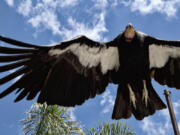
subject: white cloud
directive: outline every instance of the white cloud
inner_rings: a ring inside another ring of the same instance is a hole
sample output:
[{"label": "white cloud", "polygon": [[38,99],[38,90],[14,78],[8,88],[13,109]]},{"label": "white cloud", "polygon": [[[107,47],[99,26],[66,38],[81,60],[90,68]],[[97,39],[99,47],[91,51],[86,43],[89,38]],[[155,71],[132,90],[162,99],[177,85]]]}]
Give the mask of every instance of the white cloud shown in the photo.
[{"label": "white cloud", "polygon": [[59,34],[59,31],[60,23],[57,18],[58,18],[55,12],[57,7],[59,3],[57,1],[53,0],[39,0],[33,7],[32,2],[32,0],[25,0],[21,2],[18,7],[18,12],[27,18],[29,24],[30,23],[34,28],[39,29],[44,29],[51,30],[53,34]]},{"label": "white cloud", "polygon": [[29,16],[30,12],[31,12],[32,4],[32,0],[23,0],[20,4],[18,8],[18,12],[24,16]]},{"label": "white cloud", "polygon": [[166,135],[165,130],[164,132],[163,124],[161,123],[156,123],[151,119],[149,118],[150,117],[146,118],[143,120],[142,129],[144,131],[148,134],[146,135]]},{"label": "white cloud", "polygon": [[109,7],[121,5],[120,4],[128,5],[131,1],[132,0],[92,0],[94,3],[96,8],[102,9],[102,10]]},{"label": "white cloud", "polygon": [[96,14],[96,15],[93,21],[93,25],[92,26],[88,26],[88,24],[78,22],[74,19],[71,17],[68,18],[68,23],[70,27],[70,29],[63,28],[61,34],[62,32],[61,36],[62,35],[64,39],[68,39],[74,37],[78,35],[85,35],[90,38],[96,40],[102,40],[100,41],[104,40],[101,34],[102,34],[102,33],[107,31],[105,24],[105,19],[104,21],[105,15],[103,13],[101,14]]},{"label": "white cloud", "polygon": [[61,2],[59,2],[60,6],[63,7],[74,6],[78,4],[78,0],[61,0]]},{"label": "white cloud", "polygon": [[174,17],[177,13],[177,12],[180,7],[180,0],[93,0],[94,3],[96,8],[104,9],[109,7],[110,6],[118,6],[120,5],[129,6],[132,12],[138,11],[139,12],[144,15],[156,13],[159,13],[164,14],[168,17]]},{"label": "white cloud", "polygon": [[77,120],[75,114],[75,108],[71,108],[73,107],[69,108],[68,107],[67,112],[72,120],[76,121]]},{"label": "white cloud", "polygon": [[77,5],[79,0],[38,0],[37,5],[35,6],[42,5],[48,7],[56,8],[59,7],[65,8],[66,7],[72,7],[76,5]]},{"label": "white cloud", "polygon": [[[96,40],[100,40],[102,41],[107,40],[101,35],[105,32],[107,32],[105,21],[106,12],[105,11],[101,11],[97,13],[93,13],[93,16],[90,22],[87,21],[86,23],[82,22],[79,22],[76,18],[72,17],[73,15],[74,14],[69,14],[65,16],[63,12],[63,15],[60,10],[65,9],[66,11],[71,10],[72,12],[72,8],[68,8],[73,6],[75,7],[78,5],[81,0],[40,0],[36,3],[32,5],[32,0],[25,0],[20,3],[18,8],[18,12],[27,18],[27,22],[33,26],[37,31],[48,30],[53,31],[51,32],[55,35],[59,35],[61,36],[63,40],[70,39],[78,35],[85,35],[92,39]],[[104,6],[107,4],[105,0],[98,0],[98,2],[103,1],[104,1]],[[64,16],[64,20],[60,20],[59,16],[62,16],[60,15]],[[66,22],[65,25],[61,25],[61,21]]]},{"label": "white cloud", "polygon": [[14,0],[5,0],[5,2],[9,5],[7,6],[13,7],[14,5]]},{"label": "white cloud", "polygon": [[[159,119],[153,119],[152,117],[148,117],[143,120],[141,126],[142,130],[147,134],[145,135],[162,135],[173,134],[172,126],[169,113],[168,109],[166,109],[158,112],[158,116],[156,118],[158,117]],[[180,112],[180,101],[176,101],[178,102],[174,102],[173,105],[177,120],[180,120],[178,116],[180,116],[179,114]],[[180,122],[178,122],[178,126],[180,127]],[[160,119],[162,119],[160,123],[159,118]]]},{"label": "white cloud", "polygon": [[55,34],[60,34],[61,32],[59,31],[60,23],[57,18],[57,16],[54,12],[50,10],[47,10],[43,12],[32,17],[28,20],[28,24],[29,23],[35,28],[39,28],[43,27],[44,28],[52,31],[54,35]]},{"label": "white cloud", "polygon": [[125,5],[123,6],[128,6],[131,2],[131,0],[112,0],[111,2],[111,6],[117,6],[121,4]]},{"label": "white cloud", "polygon": [[102,9],[106,8],[109,4],[108,0],[93,0],[94,4],[95,2],[95,7],[98,8]]},{"label": "white cloud", "polygon": [[176,15],[177,12],[179,7],[180,7],[180,0],[133,0],[125,1],[127,0],[122,0],[123,4],[127,5],[125,6],[130,6],[131,9],[134,13],[134,11],[138,11],[142,14],[144,15],[149,14],[151,14],[157,12],[163,14],[164,14],[168,17],[172,17]]},{"label": "white cloud", "polygon": [[104,107],[104,108],[101,113],[106,113],[110,112],[113,108],[114,104],[114,100],[113,96],[112,96],[110,91],[108,89],[102,96],[102,100],[100,101],[100,105]]},{"label": "white cloud", "polygon": [[180,111],[177,109],[180,109],[180,101],[176,101],[178,102],[173,102],[174,111],[176,115],[179,115]]}]

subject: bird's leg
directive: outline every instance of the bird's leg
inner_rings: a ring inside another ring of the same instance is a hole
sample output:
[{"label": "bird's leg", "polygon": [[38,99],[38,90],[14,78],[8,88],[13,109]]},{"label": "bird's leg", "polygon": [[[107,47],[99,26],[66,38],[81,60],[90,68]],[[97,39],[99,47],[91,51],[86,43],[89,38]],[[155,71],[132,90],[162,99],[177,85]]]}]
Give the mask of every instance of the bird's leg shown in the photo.
[{"label": "bird's leg", "polygon": [[147,108],[148,102],[148,91],[146,85],[146,80],[143,80],[143,87],[142,100],[145,101],[145,104]]},{"label": "bird's leg", "polygon": [[134,93],[129,83],[128,82],[127,86],[129,90],[129,91],[130,105],[132,103],[134,108],[136,109],[136,98]]}]

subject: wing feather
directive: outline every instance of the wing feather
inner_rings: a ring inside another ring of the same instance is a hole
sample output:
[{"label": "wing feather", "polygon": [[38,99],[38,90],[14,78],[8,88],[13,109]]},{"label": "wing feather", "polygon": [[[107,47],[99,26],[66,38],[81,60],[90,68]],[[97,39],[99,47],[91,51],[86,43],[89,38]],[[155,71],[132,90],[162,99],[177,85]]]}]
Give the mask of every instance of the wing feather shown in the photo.
[{"label": "wing feather", "polygon": [[1,85],[8,82],[9,81],[25,73],[29,70],[27,67],[23,67],[25,68],[22,68],[4,77],[0,79],[0,85]]},{"label": "wing feather", "polygon": [[156,81],[163,85],[167,85],[170,87],[180,89],[180,49],[180,41],[173,41],[161,40],[151,37],[147,37],[145,41],[148,43],[149,47],[149,67],[152,72],[153,70],[153,76]]},{"label": "wing feather", "polygon": [[17,54],[21,53],[19,54],[26,53],[34,53],[38,51],[35,49],[20,49],[14,48],[2,47],[1,45],[0,49],[0,53],[5,54]]},{"label": "wing feather", "polygon": [[[32,48],[46,48],[41,46],[40,46],[27,43],[22,42],[20,41],[5,37],[1,36],[0,35],[0,40],[9,44],[9,45],[13,45],[21,47]],[[48,48],[48,47],[47,46],[47,48]]]},{"label": "wing feather", "polygon": [[114,69],[118,70],[120,65],[119,60],[119,56],[117,47],[110,46],[108,47],[103,44],[99,44],[99,46],[90,47],[86,44],[76,43],[72,43],[70,46],[65,49],[62,50],[58,49],[53,49],[49,51],[49,55],[54,56],[58,56],[63,54],[69,52],[73,53],[78,59],[81,64],[85,67],[90,68],[95,67],[99,64],[101,64],[101,69],[102,73],[106,74],[108,70],[110,70]]},{"label": "wing feather", "polygon": [[29,61],[30,60],[26,59],[24,60],[23,60],[13,63],[1,66],[0,67],[0,72],[3,72],[14,69],[15,68],[20,67],[27,64]]},{"label": "wing feather", "polygon": [[21,60],[27,58],[29,58],[33,56],[33,54],[24,54],[22,55],[17,55],[11,56],[13,55],[9,56],[0,56],[0,60],[1,64],[3,62],[11,62]]},{"label": "wing feather", "polygon": [[[38,99],[39,103],[47,102],[47,104],[56,104],[66,106],[72,106],[79,105],[89,98],[94,98],[96,94],[100,94],[104,92],[106,87],[111,80],[110,72],[118,70],[120,65],[119,62],[119,55],[118,48],[114,46],[108,45],[108,43],[102,43],[91,40],[84,36],[79,37],[71,40],[60,43],[54,46],[44,47],[21,42],[8,38],[0,36],[0,40],[15,46],[14,48],[2,47],[0,45],[0,54],[7,54],[0,56],[0,63],[9,62],[14,62],[9,64],[3,65],[0,66],[0,72],[6,72],[12,69],[19,68],[15,72],[0,78],[0,85],[1,85],[17,77],[21,76],[22,77],[0,94],[0,98],[5,96],[16,90],[16,92],[18,95],[14,102],[16,102],[26,97],[27,100],[31,100],[40,92]],[[20,46],[22,48],[17,48]]]},{"label": "wing feather", "polygon": [[149,47],[149,54],[150,64],[150,68],[160,68],[164,67],[169,60],[170,58],[174,58],[175,59],[180,58],[180,44],[179,42],[179,47],[173,46],[169,46],[165,44],[166,45],[161,44],[163,45],[151,44]]}]

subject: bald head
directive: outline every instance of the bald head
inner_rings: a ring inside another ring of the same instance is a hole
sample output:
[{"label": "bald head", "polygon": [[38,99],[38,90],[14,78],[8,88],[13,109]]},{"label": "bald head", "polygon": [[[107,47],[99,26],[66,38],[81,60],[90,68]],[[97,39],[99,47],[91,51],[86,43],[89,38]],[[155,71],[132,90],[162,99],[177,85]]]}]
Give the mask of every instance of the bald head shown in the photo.
[{"label": "bald head", "polygon": [[133,39],[135,35],[135,31],[133,26],[131,25],[133,24],[128,24],[126,27],[125,31],[124,29],[124,34],[125,40],[127,43],[131,43],[131,42]]}]

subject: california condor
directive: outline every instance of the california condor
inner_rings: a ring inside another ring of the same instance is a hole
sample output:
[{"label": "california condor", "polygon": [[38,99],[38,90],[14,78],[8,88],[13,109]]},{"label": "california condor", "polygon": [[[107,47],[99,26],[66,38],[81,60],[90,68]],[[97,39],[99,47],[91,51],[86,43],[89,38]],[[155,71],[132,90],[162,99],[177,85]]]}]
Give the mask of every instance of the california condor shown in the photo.
[{"label": "california condor", "polygon": [[25,97],[29,100],[33,99],[40,92],[37,102],[42,103],[46,102],[49,105],[71,106],[80,105],[90,98],[94,98],[98,94],[102,94],[109,83],[118,84],[118,88],[112,118],[113,119],[129,118],[133,114],[137,120],[141,120],[145,117],[154,114],[155,110],[160,110],[166,108],[166,106],[152,87],[151,79],[153,78],[162,85],[167,85],[173,88],[180,89],[180,41],[173,41],[161,40],[135,30],[133,26],[130,23],[123,32],[118,35],[115,39],[109,42],[97,42],[90,39],[85,36],[80,36],[71,40],[62,42],[52,46],[41,46],[25,43],[1,36],[0,35],[0,40],[14,46],[14,48],[10,48],[5,46],[0,46],[0,73],[16,69],[16,71],[5,76],[4,77],[0,76],[0,86],[19,76],[21,77],[9,87],[0,93],[0,98],[2,98],[14,91],[19,94],[18,95],[14,102],[19,101]]}]

